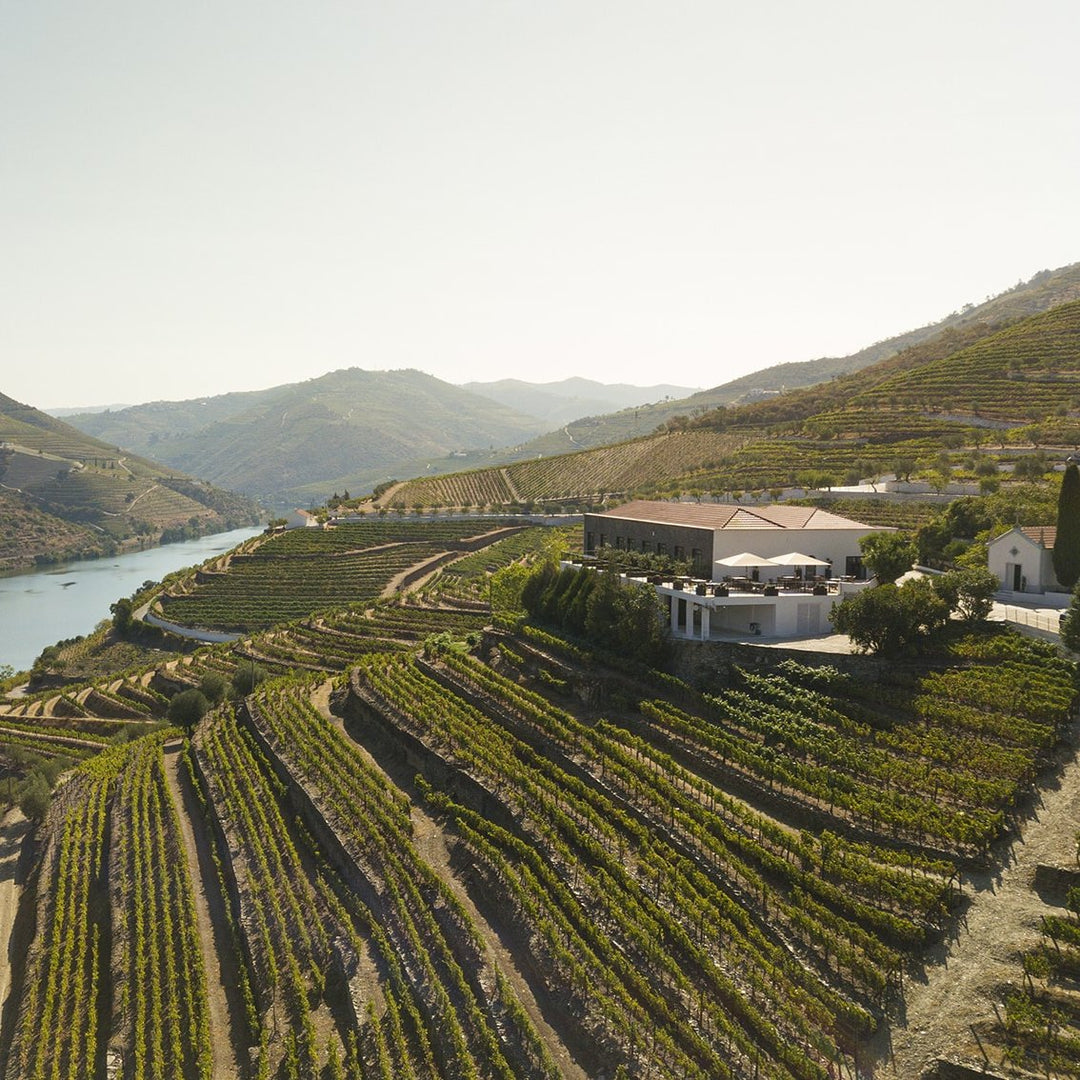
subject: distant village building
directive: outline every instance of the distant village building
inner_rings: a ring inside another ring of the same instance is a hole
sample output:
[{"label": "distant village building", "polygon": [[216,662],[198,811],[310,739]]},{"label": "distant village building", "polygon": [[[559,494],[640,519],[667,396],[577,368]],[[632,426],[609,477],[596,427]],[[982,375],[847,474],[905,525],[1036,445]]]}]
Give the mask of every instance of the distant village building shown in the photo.
[{"label": "distant village building", "polygon": [[584,514],[584,551],[595,557],[607,547],[692,560],[694,580],[651,579],[668,608],[672,636],[705,640],[731,634],[776,637],[813,636],[829,632],[829,611],[844,595],[866,586],[859,539],[882,530],[817,508],[792,506],[746,507],[736,505],[637,501],[607,512]]},{"label": "distant village building", "polygon": [[309,511],[300,509],[294,509],[285,516],[286,524],[286,528],[290,530],[298,528],[317,527],[319,523],[317,516]]},{"label": "distant village building", "polygon": [[1016,526],[991,540],[988,545],[988,568],[998,577],[1003,592],[1042,594],[1070,592],[1057,581],[1052,559],[1056,530],[1054,526]]}]

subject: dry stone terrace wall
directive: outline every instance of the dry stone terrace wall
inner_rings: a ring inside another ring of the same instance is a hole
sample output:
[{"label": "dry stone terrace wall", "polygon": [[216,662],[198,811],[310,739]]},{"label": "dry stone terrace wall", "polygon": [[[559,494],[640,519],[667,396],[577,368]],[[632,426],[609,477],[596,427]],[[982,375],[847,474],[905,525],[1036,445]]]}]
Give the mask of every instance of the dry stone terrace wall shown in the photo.
[{"label": "dry stone terrace wall", "polygon": [[[731,684],[734,678],[732,669],[737,668],[766,672],[785,660],[812,665],[829,665],[861,682],[872,684],[880,683],[898,671],[898,662],[871,656],[787,648],[772,646],[764,647],[737,642],[712,641],[706,642],[687,639],[678,642],[673,661],[674,673],[692,685],[702,687]],[[906,667],[901,662],[899,669]]]}]

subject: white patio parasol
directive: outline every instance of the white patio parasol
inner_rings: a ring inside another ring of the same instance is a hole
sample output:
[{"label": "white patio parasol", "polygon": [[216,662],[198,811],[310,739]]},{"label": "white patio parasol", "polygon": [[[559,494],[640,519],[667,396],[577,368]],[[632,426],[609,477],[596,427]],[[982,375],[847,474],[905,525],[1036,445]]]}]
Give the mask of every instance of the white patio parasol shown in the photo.
[{"label": "white patio parasol", "polygon": [[773,564],[776,561],[750,552],[744,552],[726,558],[717,560],[719,564],[731,567],[756,567],[765,566]]},{"label": "white patio parasol", "polygon": [[773,557],[769,561],[774,564],[785,566],[829,566],[831,564],[824,560],[817,559],[813,557],[796,551]]}]

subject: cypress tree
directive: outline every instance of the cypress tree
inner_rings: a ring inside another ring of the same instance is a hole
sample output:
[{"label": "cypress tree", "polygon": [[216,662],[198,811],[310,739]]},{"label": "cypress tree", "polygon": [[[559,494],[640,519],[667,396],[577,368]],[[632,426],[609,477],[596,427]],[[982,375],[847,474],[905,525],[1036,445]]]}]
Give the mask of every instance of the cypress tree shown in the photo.
[{"label": "cypress tree", "polygon": [[1057,527],[1052,559],[1055,573],[1060,584],[1070,591],[1080,579],[1080,469],[1074,461],[1070,461],[1066,467],[1059,495]]}]

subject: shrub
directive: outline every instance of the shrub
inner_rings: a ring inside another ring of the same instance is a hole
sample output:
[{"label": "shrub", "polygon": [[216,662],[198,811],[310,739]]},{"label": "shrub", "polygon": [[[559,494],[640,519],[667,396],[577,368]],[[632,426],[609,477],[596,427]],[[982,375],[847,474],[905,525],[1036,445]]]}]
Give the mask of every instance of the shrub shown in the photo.
[{"label": "shrub", "polygon": [[169,705],[167,715],[170,721],[188,728],[194,727],[210,709],[210,703],[206,696],[198,689],[189,689],[180,692],[174,696]]},{"label": "shrub", "polygon": [[20,808],[26,817],[32,821],[39,822],[44,818],[49,806],[51,797],[50,786],[48,781],[42,772],[36,770],[31,773],[26,782],[19,801]]},{"label": "shrub", "polygon": [[220,703],[225,697],[229,688],[229,684],[224,675],[217,671],[208,671],[203,675],[199,685],[199,690],[212,705]]},{"label": "shrub", "polygon": [[238,697],[245,697],[253,692],[255,688],[267,679],[268,673],[264,668],[251,662],[241,662],[233,676],[232,681],[233,690]]},{"label": "shrub", "polygon": [[961,620],[971,623],[984,620],[990,613],[994,596],[1000,584],[996,576],[984,567],[952,570],[934,579],[932,585],[937,594]]},{"label": "shrub", "polygon": [[892,657],[919,654],[930,649],[948,617],[949,607],[926,579],[914,579],[901,586],[886,584],[864,590],[844,600],[833,608],[831,619],[836,632],[847,634],[859,650]]},{"label": "shrub", "polygon": [[1080,653],[1080,587],[1074,591],[1070,606],[1061,623],[1060,630],[1060,637],[1062,644],[1073,652]]},{"label": "shrub", "polygon": [[870,534],[861,538],[860,543],[864,562],[877,578],[880,583],[891,583],[912,567],[916,556],[916,545],[904,534],[883,532]]}]

